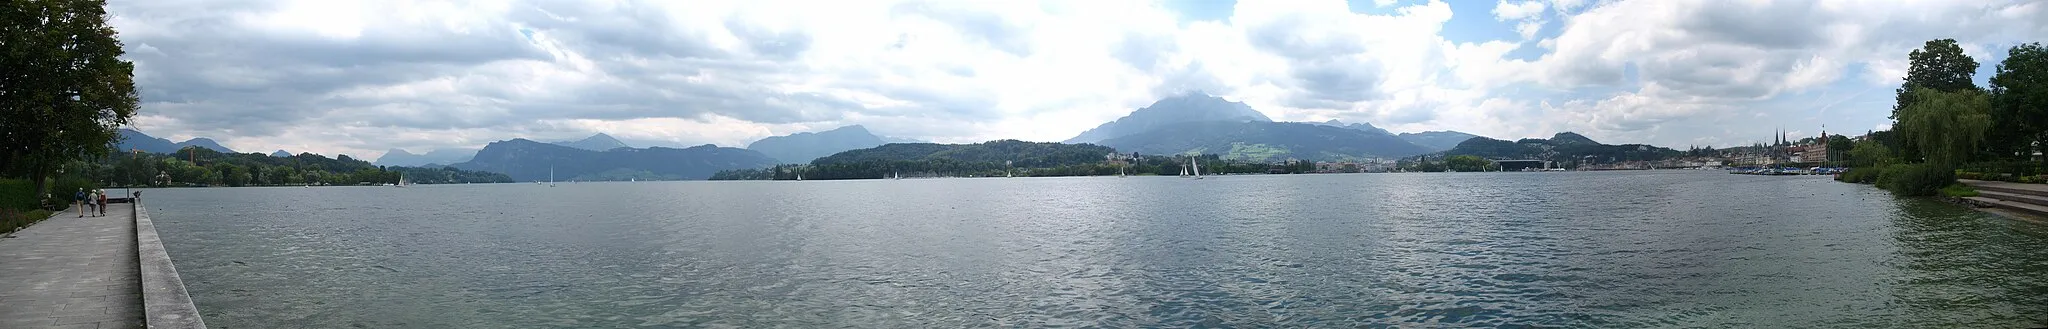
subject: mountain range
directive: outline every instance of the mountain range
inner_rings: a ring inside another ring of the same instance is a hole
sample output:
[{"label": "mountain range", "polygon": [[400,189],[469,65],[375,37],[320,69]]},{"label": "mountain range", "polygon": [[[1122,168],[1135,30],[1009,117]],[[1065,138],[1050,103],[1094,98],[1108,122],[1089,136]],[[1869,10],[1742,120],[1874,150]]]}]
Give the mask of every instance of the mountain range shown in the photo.
[{"label": "mountain range", "polygon": [[238,153],[208,138],[195,138],[180,142],[174,143],[166,139],[157,138],[132,129],[123,128],[118,130],[118,134],[121,140],[116,144],[117,149],[121,151],[139,150],[144,152],[170,154],[186,147],[201,147],[224,153]]},{"label": "mountain range", "polygon": [[661,147],[643,148],[613,148],[602,152],[550,143],[543,143],[525,139],[513,139],[491,143],[475,153],[470,161],[450,165],[459,169],[502,173],[521,181],[625,180],[631,179],[648,180],[706,179],[720,170],[759,168],[770,166],[776,163],[774,159],[755,151],[737,148],[719,147],[709,144],[681,149]]},{"label": "mountain range", "polygon": [[1397,158],[1444,150],[1452,147],[1437,140],[1472,135],[1455,132],[1417,134],[1411,140],[1366,123],[1346,123],[1339,120],[1306,123],[1275,122],[1247,105],[1200,93],[1188,93],[1163,99],[1116,120],[1097,127],[1068,140],[1069,143],[1094,143],[1115,148],[1122,152],[1179,154],[1192,153],[1218,154],[1227,159],[1265,162],[1295,159],[1322,161],[1356,160],[1370,158]]},{"label": "mountain range", "polygon": [[422,154],[416,154],[400,149],[394,148],[377,158],[373,163],[380,166],[395,166],[418,167],[433,165],[445,165],[468,161],[476,154],[477,150],[457,148],[453,149],[438,149]]},{"label": "mountain range", "polygon": [[1205,121],[1173,124],[1150,131],[1103,141],[1101,145],[1113,147],[1122,152],[1138,152],[1144,154],[1182,154],[1186,153],[1219,154],[1223,159],[1268,162],[1295,159],[1322,161],[1360,160],[1366,158],[1398,158],[1431,152],[1431,150],[1389,134],[1310,123]]},{"label": "mountain range", "polygon": [[1116,138],[1152,131],[1177,123],[1215,121],[1232,122],[1273,122],[1269,117],[1243,103],[1230,101],[1198,92],[1191,92],[1155,101],[1151,105],[1135,110],[1126,116],[1093,128],[1063,142],[1066,143],[1096,143]]},{"label": "mountain range", "polygon": [[783,163],[808,163],[818,158],[850,150],[871,148],[891,142],[873,134],[860,125],[852,125],[821,132],[805,132],[782,136],[767,137],[749,144],[746,149],[758,151]]},{"label": "mountain range", "polygon": [[1344,128],[1369,132],[1379,134],[1387,134],[1391,135],[1391,133],[1383,129],[1374,126],[1368,123],[1352,123],[1348,124],[1336,119],[1314,124],[1320,125]]}]

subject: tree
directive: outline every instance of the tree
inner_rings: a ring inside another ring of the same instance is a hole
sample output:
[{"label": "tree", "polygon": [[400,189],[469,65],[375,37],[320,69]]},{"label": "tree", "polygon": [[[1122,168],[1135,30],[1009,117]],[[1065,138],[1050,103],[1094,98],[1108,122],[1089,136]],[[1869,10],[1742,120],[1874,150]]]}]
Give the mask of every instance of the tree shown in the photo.
[{"label": "tree", "polygon": [[1951,92],[1927,89],[1915,91],[1915,102],[1903,108],[1898,115],[1897,129],[1925,156],[1927,162],[1952,167],[1969,160],[1984,140],[1986,134],[1993,126],[1990,114],[1990,103],[1988,95],[1975,90],[1967,90]]},{"label": "tree", "polygon": [[[1922,48],[1912,51],[1909,55],[1909,69],[1902,85],[1897,90],[1895,107],[1890,118],[1903,121],[1902,113],[1906,107],[1911,106],[1919,101],[1917,92],[1923,89],[1946,92],[1953,92],[1978,89],[1971,80],[1979,64],[1966,54],[1953,39],[1929,40]],[[1901,144],[1902,148],[1898,149],[1899,155],[1909,160],[1916,159],[1922,155],[1911,134],[1905,134]]]},{"label": "tree", "polygon": [[1850,163],[1856,167],[1876,167],[1880,168],[1892,164],[1894,161],[1891,149],[1880,142],[1873,139],[1856,142],[1852,148],[1847,153]]},{"label": "tree", "polygon": [[1485,171],[1493,169],[1494,163],[1481,157],[1469,155],[1455,155],[1447,157],[1445,161],[1447,166],[1453,170],[1463,172],[1472,172]]},{"label": "tree", "polygon": [[2002,145],[1993,152],[2025,158],[2040,147],[2048,144],[2048,50],[2039,43],[2030,43],[2011,48],[2006,59],[1998,65],[1995,75],[1989,80],[1993,108],[1992,115],[1998,126],[1994,138]]},{"label": "tree", "polygon": [[114,29],[107,24],[104,0],[51,0],[47,1],[7,1],[0,4],[0,167],[7,175],[32,178],[36,182],[38,194],[48,193],[44,181],[54,164],[103,157],[112,150],[118,127],[126,125],[137,109],[138,97],[132,82],[133,63],[119,59],[123,51]]}]

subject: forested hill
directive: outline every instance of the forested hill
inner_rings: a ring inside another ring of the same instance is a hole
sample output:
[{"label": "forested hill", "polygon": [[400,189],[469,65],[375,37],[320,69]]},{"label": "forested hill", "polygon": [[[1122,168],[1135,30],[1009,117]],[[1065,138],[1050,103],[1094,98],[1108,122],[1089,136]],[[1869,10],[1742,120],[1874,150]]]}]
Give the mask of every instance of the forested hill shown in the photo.
[{"label": "forested hill", "polygon": [[797,170],[803,170],[806,179],[873,179],[898,175],[914,177],[960,177],[999,176],[1025,170],[1038,170],[1040,174],[1054,175],[1055,171],[1068,171],[1098,173],[1106,167],[1112,175],[1116,169],[1105,165],[1106,157],[1117,151],[1108,147],[1089,144],[1042,143],[1013,140],[999,140],[973,144],[898,143],[842,152],[813,160],[809,166],[778,166],[773,168],[722,172],[713,179],[793,179]]},{"label": "forested hill", "polygon": [[224,186],[385,184],[396,183],[402,171],[408,181],[427,184],[448,183],[484,183],[511,182],[510,178],[501,174],[441,168],[381,167],[343,155],[332,158],[310,153],[281,157],[256,153],[223,153],[204,148],[188,148],[179,153],[161,154],[138,152],[117,152],[95,164],[96,170],[87,171],[88,178],[118,186],[162,186],[168,181],[168,186]]},{"label": "forested hill", "polygon": [[1602,144],[1584,136],[1570,132],[1562,132],[1549,139],[1522,139],[1514,142],[1482,137],[1475,137],[1459,144],[1450,150],[1441,153],[1446,156],[1457,155],[1471,155],[1492,159],[1524,159],[1547,160],[1564,162],[1591,158],[1594,162],[1641,161],[1661,160],[1682,153],[1672,149],[1641,144],[1630,144],[1616,145]]}]

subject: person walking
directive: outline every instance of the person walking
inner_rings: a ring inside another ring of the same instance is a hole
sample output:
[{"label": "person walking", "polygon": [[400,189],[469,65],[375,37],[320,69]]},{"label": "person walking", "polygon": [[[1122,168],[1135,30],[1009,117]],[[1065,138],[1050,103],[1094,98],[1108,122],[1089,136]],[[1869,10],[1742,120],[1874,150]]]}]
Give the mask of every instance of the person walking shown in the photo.
[{"label": "person walking", "polygon": [[105,191],[103,190],[97,190],[97,200],[100,216],[104,217],[107,215],[108,205],[108,199]]},{"label": "person walking", "polygon": [[98,211],[97,203],[94,201],[97,197],[98,193],[97,190],[89,190],[84,201],[87,207],[87,214],[90,216],[97,217]]},{"label": "person walking", "polygon": [[83,218],[86,212],[85,205],[86,194],[83,188],[79,188],[74,195],[74,206],[79,210],[79,214],[78,218]]}]

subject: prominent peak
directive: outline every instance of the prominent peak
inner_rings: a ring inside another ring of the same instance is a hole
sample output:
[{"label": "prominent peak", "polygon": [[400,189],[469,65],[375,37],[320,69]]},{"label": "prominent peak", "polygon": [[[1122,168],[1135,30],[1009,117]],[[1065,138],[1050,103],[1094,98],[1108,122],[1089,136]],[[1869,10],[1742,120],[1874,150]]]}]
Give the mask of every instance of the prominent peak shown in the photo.
[{"label": "prominent peak", "polygon": [[403,155],[412,155],[414,154],[399,148],[392,148],[385,153],[388,155],[394,154]]},{"label": "prominent peak", "polygon": [[292,157],[293,154],[284,150],[280,149],[271,153],[270,156],[275,157]]},{"label": "prominent peak", "polygon": [[1341,126],[1345,124],[1341,121],[1337,119],[1332,119],[1324,122],[1322,123],[1328,125]]},{"label": "prominent peak", "polygon": [[851,132],[870,133],[865,127],[861,125],[856,124],[854,125],[850,125],[837,128],[827,131],[828,132]]},{"label": "prominent peak", "polygon": [[1066,141],[1070,143],[1091,143],[1145,132],[1157,128],[1180,123],[1217,121],[1232,122],[1254,121],[1259,122],[1272,122],[1269,117],[1245,104],[1198,92],[1190,92],[1158,100],[1148,106],[1135,110],[1126,116],[1094,128]]},{"label": "prominent peak", "polygon": [[630,147],[621,141],[611,136],[604,133],[597,133],[589,137],[576,141],[571,141],[552,143],[554,144],[595,151],[604,151],[617,148],[625,148]]}]

